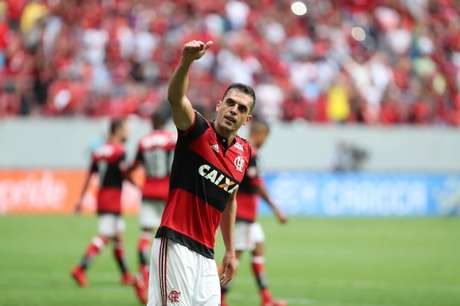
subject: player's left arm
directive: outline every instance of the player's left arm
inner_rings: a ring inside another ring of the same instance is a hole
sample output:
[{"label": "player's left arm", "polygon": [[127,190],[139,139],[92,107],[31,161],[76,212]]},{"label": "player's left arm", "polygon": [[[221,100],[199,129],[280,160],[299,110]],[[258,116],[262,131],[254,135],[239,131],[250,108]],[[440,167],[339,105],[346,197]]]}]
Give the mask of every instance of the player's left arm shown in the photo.
[{"label": "player's left arm", "polygon": [[123,176],[123,179],[127,180],[129,182],[133,185],[137,187],[137,185],[132,176],[131,173],[133,169],[131,169],[131,168],[126,160],[126,155],[127,154],[123,153],[120,158],[121,159],[119,165],[120,170]]},{"label": "player's left arm", "polygon": [[[287,223],[287,218],[275,203],[271,197],[266,189],[265,185],[258,166],[257,155],[252,155],[252,158],[250,160],[250,166],[247,171],[246,175],[250,178],[250,183],[255,189],[258,195],[268,204],[280,223],[284,224]],[[250,152],[253,154],[253,151]]]},{"label": "player's left arm", "polygon": [[89,171],[88,171],[85,178],[80,194],[80,195],[74,207],[74,213],[76,214],[80,214],[82,210],[83,206],[83,199],[88,189],[93,173]]},{"label": "player's left arm", "polygon": [[220,280],[222,285],[226,285],[233,277],[237,267],[235,251],[234,246],[234,230],[236,214],[237,203],[236,202],[236,195],[237,191],[235,190],[232,194],[230,198],[222,215],[222,218],[220,224],[221,231],[225,247],[225,251],[223,259],[222,272],[220,276]]},{"label": "player's left arm", "polygon": [[260,182],[257,186],[257,191],[260,197],[268,204],[280,223],[284,224],[287,223],[287,219],[283,212],[282,212],[272,199],[269,194],[263,182]]},{"label": "player's left arm", "polygon": [[82,210],[83,206],[83,199],[89,187],[93,174],[97,172],[97,162],[93,159],[88,170],[81,190],[80,195],[74,207],[74,213],[76,214],[80,214]]},{"label": "player's left arm", "polygon": [[141,145],[139,145],[134,161],[128,166],[123,166],[127,168],[128,169],[124,172],[127,180],[131,183],[135,185],[139,188],[134,178],[134,172],[138,169],[144,166],[144,160]]}]

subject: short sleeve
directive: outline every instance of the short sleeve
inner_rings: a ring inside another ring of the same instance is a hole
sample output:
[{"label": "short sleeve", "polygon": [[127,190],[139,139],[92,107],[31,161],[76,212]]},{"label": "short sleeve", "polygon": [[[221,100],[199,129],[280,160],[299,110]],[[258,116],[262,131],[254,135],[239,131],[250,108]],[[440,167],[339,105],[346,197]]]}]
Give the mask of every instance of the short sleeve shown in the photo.
[{"label": "short sleeve", "polygon": [[92,173],[94,173],[98,171],[97,162],[95,158],[93,157],[92,156],[91,163],[89,168],[89,172]]},{"label": "short sleeve", "polygon": [[126,153],[123,149],[120,153],[119,161],[120,160],[122,162],[126,161],[127,159]]},{"label": "short sleeve", "polygon": [[178,130],[178,144],[183,143],[189,143],[196,139],[200,136],[210,127],[210,123],[199,113],[195,110],[195,118],[193,123],[191,127],[184,131],[180,130]]},{"label": "short sleeve", "polygon": [[257,156],[253,155],[250,160],[246,174],[248,177],[252,186],[258,186],[262,183],[261,179],[260,170],[258,166],[257,160]]},{"label": "short sleeve", "polygon": [[136,155],[134,161],[137,164],[143,164],[144,162],[144,156],[141,144],[139,142],[139,144]]}]

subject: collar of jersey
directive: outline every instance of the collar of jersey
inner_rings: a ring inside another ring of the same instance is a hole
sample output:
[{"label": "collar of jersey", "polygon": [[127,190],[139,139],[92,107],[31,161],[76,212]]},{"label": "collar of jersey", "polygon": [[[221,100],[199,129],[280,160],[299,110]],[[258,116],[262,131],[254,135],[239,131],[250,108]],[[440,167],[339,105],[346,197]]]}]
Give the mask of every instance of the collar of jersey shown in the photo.
[{"label": "collar of jersey", "polygon": [[224,137],[219,134],[215,128],[215,120],[211,122],[212,129],[213,129],[216,135],[217,140],[218,140],[224,149],[226,150],[236,143],[236,138],[235,136],[231,145],[228,144],[228,140]]}]

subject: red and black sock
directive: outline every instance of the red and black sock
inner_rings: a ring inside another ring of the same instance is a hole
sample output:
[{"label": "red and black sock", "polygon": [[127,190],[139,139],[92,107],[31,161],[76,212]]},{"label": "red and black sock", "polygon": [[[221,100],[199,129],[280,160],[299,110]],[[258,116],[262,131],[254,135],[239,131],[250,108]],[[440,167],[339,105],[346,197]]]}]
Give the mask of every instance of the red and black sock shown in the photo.
[{"label": "red and black sock", "polygon": [[252,269],[254,276],[256,279],[257,285],[260,291],[261,296],[264,301],[271,300],[271,295],[269,291],[268,290],[268,285],[267,280],[265,274],[264,257],[260,256],[253,256],[252,261]]},{"label": "red and black sock", "polygon": [[226,285],[221,285],[221,304],[224,304],[225,302],[226,295],[229,289],[229,285],[228,284]]},{"label": "red and black sock", "polygon": [[113,253],[119,267],[120,271],[124,274],[129,271],[128,270],[127,265],[124,256],[124,249],[123,244],[121,241],[115,240],[114,242],[114,246]]},{"label": "red and black sock", "polygon": [[140,236],[138,240],[138,245],[137,245],[139,264],[139,270],[145,281],[146,280],[148,279],[149,254],[149,250],[151,238],[151,233],[149,232],[144,231]]},{"label": "red and black sock", "polygon": [[86,270],[89,266],[93,260],[95,256],[97,256],[103,248],[107,243],[108,241],[107,239],[97,236],[96,235],[88,246],[84,256],[79,266],[82,270]]}]

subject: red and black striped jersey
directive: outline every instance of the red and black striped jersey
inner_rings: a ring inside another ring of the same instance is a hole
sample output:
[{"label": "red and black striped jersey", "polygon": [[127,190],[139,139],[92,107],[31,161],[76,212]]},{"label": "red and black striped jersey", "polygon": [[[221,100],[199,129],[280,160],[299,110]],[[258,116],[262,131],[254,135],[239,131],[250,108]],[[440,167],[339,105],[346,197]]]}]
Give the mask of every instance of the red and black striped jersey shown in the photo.
[{"label": "red and black striped jersey", "polygon": [[122,145],[108,142],[94,151],[92,155],[92,161],[90,169],[90,173],[97,173],[99,178],[99,188],[97,196],[97,213],[108,213],[121,214],[121,193],[124,176],[121,164],[125,162],[125,151]]},{"label": "red and black striped jersey", "polygon": [[175,134],[166,130],[156,130],[145,136],[139,141],[138,148],[135,160],[135,164],[139,163],[143,165],[146,173],[146,178],[142,190],[142,194],[144,198],[161,200],[166,201],[168,197],[169,185],[169,181],[176,140]]},{"label": "red and black striped jersey", "polygon": [[258,192],[258,187],[263,183],[261,178],[259,169],[257,165],[257,152],[253,149],[253,153],[250,160],[246,174],[241,182],[237,196],[237,204],[238,202],[236,217],[238,221],[250,222],[254,222],[256,218],[257,214]]},{"label": "red and black striped jersey", "polygon": [[251,155],[251,148],[247,141],[237,136],[232,144],[227,145],[226,140],[218,135],[212,124],[196,112],[194,124],[186,131],[179,131],[172,168],[169,197],[163,213],[160,227],[155,237],[165,237],[183,245],[196,252],[208,258],[214,258],[214,247],[216,231],[220,223],[222,213],[225,209],[232,193],[236,191],[245,174]]}]

